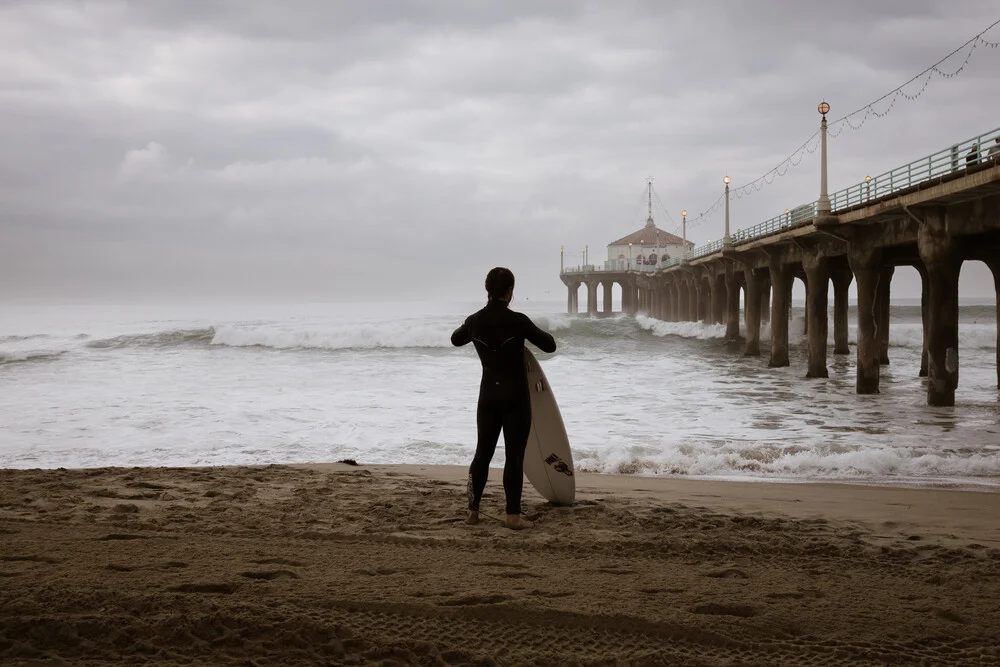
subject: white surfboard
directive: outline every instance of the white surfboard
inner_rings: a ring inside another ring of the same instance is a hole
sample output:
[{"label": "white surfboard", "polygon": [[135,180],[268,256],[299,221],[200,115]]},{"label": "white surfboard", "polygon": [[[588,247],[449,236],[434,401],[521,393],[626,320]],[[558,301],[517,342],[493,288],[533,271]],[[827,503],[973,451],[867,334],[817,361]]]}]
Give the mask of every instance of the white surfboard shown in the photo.
[{"label": "white surfboard", "polygon": [[524,472],[532,486],[547,500],[555,505],[567,506],[573,504],[575,497],[575,480],[571,449],[561,414],[544,372],[530,350],[525,346],[524,353],[529,391],[531,398],[532,421],[524,461]]}]

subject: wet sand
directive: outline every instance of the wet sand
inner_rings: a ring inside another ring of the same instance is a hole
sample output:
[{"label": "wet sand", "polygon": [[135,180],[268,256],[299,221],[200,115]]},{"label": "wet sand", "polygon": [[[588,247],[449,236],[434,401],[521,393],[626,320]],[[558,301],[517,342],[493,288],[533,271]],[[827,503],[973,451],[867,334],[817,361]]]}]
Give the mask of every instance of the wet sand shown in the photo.
[{"label": "wet sand", "polygon": [[[326,465],[171,469],[161,468],[27,471],[0,470],[0,665],[207,664],[578,665],[977,665],[1000,664],[1000,493],[843,485],[748,483],[579,475],[577,506],[553,509],[526,485],[525,512],[538,518],[535,529],[516,533],[489,519],[476,526],[464,525],[465,470],[459,467]],[[499,471],[493,471],[483,511],[499,517],[503,506]]]}]

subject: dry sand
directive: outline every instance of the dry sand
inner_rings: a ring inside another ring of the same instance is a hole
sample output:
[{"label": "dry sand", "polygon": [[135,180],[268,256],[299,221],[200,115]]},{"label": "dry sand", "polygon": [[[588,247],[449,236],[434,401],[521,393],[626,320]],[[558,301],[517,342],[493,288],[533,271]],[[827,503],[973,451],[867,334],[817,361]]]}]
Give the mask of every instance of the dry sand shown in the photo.
[{"label": "dry sand", "polygon": [[[740,483],[580,475],[578,505],[552,509],[526,486],[526,513],[539,515],[536,528],[515,534],[491,520],[477,526],[464,525],[465,471],[456,467],[323,465],[213,468],[0,471],[0,663],[7,665],[204,664],[416,664],[921,665],[1000,664],[1000,493],[836,485]],[[500,515],[502,492],[497,471],[492,472],[483,511]]]}]

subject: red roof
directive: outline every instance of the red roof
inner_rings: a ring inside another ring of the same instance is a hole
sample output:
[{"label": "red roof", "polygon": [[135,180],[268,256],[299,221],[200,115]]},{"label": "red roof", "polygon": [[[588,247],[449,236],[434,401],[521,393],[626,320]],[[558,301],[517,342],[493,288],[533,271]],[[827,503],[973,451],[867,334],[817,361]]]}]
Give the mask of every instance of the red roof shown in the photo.
[{"label": "red roof", "polygon": [[[681,238],[675,235],[657,228],[654,226],[649,225],[607,245],[617,245],[627,245],[630,243],[637,245],[651,245],[656,246],[677,245],[681,245],[685,242]],[[695,245],[689,241],[688,246]]]}]

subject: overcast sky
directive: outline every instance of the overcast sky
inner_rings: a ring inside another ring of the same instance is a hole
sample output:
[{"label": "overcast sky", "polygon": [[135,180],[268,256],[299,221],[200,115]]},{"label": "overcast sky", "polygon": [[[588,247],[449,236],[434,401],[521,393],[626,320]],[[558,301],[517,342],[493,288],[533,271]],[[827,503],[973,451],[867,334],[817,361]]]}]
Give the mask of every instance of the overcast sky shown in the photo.
[{"label": "overcast sky", "polygon": [[[818,128],[817,102],[827,99],[833,120],[891,90],[1000,18],[996,0],[672,2],[405,0],[361,2],[174,1],[53,3],[34,0],[0,5],[0,299],[205,298],[327,299],[437,297],[479,299],[486,270],[497,264],[514,269],[521,297],[565,299],[558,275],[560,245],[573,265],[587,243],[592,261],[604,260],[607,243],[641,227],[646,211],[636,209],[649,175],[671,218],[656,209],[657,225],[673,232],[685,207],[692,217],[716,201],[728,173],[736,186],[755,179],[800,146]],[[839,189],[1000,125],[1000,49],[980,47],[957,79],[934,77],[918,101],[898,100],[890,114],[830,140],[830,189]],[[732,202],[732,228],[755,224],[819,195],[818,152],[758,193]],[[968,265],[961,278],[963,295],[992,295],[992,281],[983,265]],[[699,244],[722,235],[721,213],[688,233]],[[919,296],[919,286],[900,271],[894,295]],[[1000,42],[1000,25],[986,36]]]}]

